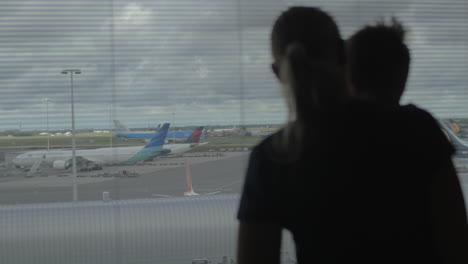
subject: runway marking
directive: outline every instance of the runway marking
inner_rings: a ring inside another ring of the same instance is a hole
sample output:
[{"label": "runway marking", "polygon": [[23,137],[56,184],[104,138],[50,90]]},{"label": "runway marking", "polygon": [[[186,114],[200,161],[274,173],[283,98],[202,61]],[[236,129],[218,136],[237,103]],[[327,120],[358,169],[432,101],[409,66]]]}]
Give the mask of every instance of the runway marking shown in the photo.
[{"label": "runway marking", "polygon": [[223,188],[228,187],[239,183],[243,181],[243,178],[242,180],[238,180],[230,183],[228,184],[223,185],[215,189],[225,189]]}]

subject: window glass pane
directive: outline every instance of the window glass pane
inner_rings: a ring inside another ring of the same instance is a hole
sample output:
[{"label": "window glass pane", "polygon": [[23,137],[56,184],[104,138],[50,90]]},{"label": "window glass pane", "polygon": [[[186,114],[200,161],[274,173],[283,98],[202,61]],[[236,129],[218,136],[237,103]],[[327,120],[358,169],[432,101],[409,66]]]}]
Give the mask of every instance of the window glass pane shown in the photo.
[{"label": "window glass pane", "polygon": [[[37,258],[46,263],[90,263],[90,259],[99,263],[128,263],[137,260],[167,263],[187,262],[199,258],[195,263],[232,261],[235,253],[236,222],[234,217],[250,150],[266,136],[275,132],[287,119],[286,107],[278,83],[271,71],[270,29],[277,16],[290,5],[319,6],[334,16],[345,39],[361,27],[383,16],[396,15],[408,29],[407,42],[412,56],[410,77],[402,102],[417,104],[443,120],[454,119],[460,128],[459,137],[468,136],[467,104],[468,96],[468,4],[465,0],[434,1],[357,1],[335,0],[300,1],[290,0],[203,0],[137,0],[15,1],[0,1],[0,229],[9,231],[1,236],[0,263],[36,263]],[[467,160],[456,157],[455,161],[465,192],[468,197]],[[72,107],[75,125],[77,172],[74,178],[72,152]],[[154,138],[158,129],[164,130],[163,123],[171,123],[163,145]],[[289,236],[284,243],[285,260],[295,258]],[[199,127],[203,127],[201,140],[190,136]],[[201,202],[180,199],[197,193]]]}]

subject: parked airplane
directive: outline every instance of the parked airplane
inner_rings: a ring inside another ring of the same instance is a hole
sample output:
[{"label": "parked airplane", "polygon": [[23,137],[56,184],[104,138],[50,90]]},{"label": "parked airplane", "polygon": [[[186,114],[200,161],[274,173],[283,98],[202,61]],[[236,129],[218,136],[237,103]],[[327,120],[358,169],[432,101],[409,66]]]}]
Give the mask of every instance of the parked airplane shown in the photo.
[{"label": "parked airplane", "polygon": [[202,146],[208,144],[208,142],[200,143],[200,139],[204,127],[202,126],[197,128],[186,138],[186,139],[184,143],[171,144],[166,144],[162,147],[167,151],[163,154],[166,155],[179,155],[188,151],[196,147]]},{"label": "parked airplane", "polygon": [[[114,124],[117,131],[116,136],[118,140],[137,139],[146,140],[152,138],[156,132],[133,132],[128,129],[123,123],[118,120],[114,120]],[[174,143],[179,142],[184,142],[186,138],[190,136],[193,131],[189,130],[183,131],[173,131],[168,133],[166,137],[166,141]],[[201,138],[205,138],[205,135],[201,134]]]},{"label": "parked airplane", "polygon": [[[123,147],[105,148],[76,150],[76,156],[97,164],[132,164],[151,159],[159,155],[170,153],[172,150],[163,148],[164,141],[169,127],[169,123],[166,123],[156,135],[152,138],[150,142],[143,147],[139,146]],[[33,151],[24,153],[19,155],[13,159],[13,163],[18,166],[28,167],[36,165],[42,162],[46,163],[57,169],[66,169],[70,167],[72,155],[72,150],[42,150],[40,151]]]},{"label": "parked airplane", "polygon": [[449,128],[442,120],[438,120],[441,128],[445,133],[448,139],[454,147],[456,151],[455,154],[456,157],[460,157],[463,156],[468,157],[468,142],[462,140],[457,136],[453,130],[452,121],[450,124],[452,128]]},{"label": "parked airplane", "polygon": [[460,138],[467,138],[468,136],[468,135],[465,129],[462,128],[456,121],[452,119],[448,119],[448,121],[450,125],[450,127],[455,134]]}]

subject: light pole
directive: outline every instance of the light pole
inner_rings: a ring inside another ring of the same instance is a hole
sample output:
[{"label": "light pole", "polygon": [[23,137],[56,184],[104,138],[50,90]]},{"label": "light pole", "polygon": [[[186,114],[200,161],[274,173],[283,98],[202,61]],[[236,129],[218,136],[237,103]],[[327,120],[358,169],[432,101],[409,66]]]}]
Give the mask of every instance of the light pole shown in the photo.
[{"label": "light pole", "polygon": [[46,98],[43,100],[46,104],[46,117],[47,131],[46,129],[47,135],[47,151],[49,151],[50,147],[50,137],[49,128],[48,111],[48,102],[51,100],[48,98]]},{"label": "light pole", "polygon": [[109,104],[109,126],[110,142],[110,148],[112,148],[112,135],[113,137],[112,130],[112,104]]},{"label": "light pole", "polygon": [[75,127],[74,104],[74,97],[73,82],[73,78],[74,74],[81,74],[81,70],[77,69],[66,69],[61,72],[63,74],[70,74],[71,86],[71,101],[72,123],[72,161],[73,193],[73,200],[74,202],[78,201],[77,187],[77,183],[76,152],[76,148]]},{"label": "light pole", "polygon": [[175,128],[174,115],[174,111],[172,114],[172,120],[173,134],[173,144],[177,143],[175,141]]}]

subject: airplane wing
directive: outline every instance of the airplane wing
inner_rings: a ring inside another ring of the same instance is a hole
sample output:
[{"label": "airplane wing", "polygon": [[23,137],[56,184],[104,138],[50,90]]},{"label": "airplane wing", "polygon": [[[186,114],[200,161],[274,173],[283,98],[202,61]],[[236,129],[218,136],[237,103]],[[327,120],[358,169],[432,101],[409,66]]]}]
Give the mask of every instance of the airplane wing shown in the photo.
[{"label": "airplane wing", "polygon": [[190,147],[191,149],[196,148],[207,144],[210,142],[205,142],[201,143],[194,143],[190,145]]},{"label": "airplane wing", "polygon": [[[86,158],[82,156],[76,156],[76,161],[77,165],[85,164],[89,163],[93,163],[102,164],[103,162],[102,160],[91,158]],[[66,161],[72,163],[72,158]]]},{"label": "airplane wing", "polygon": [[[92,170],[101,169],[101,168],[100,164],[104,164],[104,161],[97,159],[91,159],[80,156],[77,156],[76,159],[77,170]],[[68,164],[71,168],[72,164],[72,158],[71,158],[65,163]]]}]

